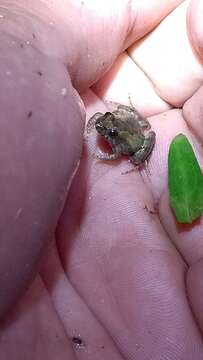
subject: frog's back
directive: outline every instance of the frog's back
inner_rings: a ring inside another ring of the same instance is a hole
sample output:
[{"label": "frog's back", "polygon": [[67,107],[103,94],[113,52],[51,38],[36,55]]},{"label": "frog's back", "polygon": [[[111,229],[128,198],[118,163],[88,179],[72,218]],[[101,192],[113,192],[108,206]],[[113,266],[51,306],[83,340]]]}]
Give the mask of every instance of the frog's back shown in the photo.
[{"label": "frog's back", "polygon": [[132,114],[127,114],[129,115],[122,118],[115,116],[114,123],[115,127],[121,131],[126,131],[133,135],[134,134],[141,134],[142,132],[142,131],[141,127],[139,123]]}]

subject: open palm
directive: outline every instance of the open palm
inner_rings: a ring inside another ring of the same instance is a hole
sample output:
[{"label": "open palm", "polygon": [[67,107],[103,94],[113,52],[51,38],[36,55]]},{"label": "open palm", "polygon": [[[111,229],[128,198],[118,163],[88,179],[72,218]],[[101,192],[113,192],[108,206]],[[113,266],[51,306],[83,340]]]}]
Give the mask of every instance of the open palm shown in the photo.
[{"label": "open palm", "polygon": [[[201,274],[203,265],[201,260],[202,219],[189,226],[177,225],[168,203],[167,182],[167,160],[169,143],[177,133],[185,133],[193,143],[201,164],[202,156],[200,145],[203,135],[201,128],[201,107],[203,74],[200,62],[203,36],[203,30],[198,28],[198,1],[191,2],[189,11],[185,2],[172,12],[142,43],[137,42],[126,52],[122,52],[136,40],[148,32],[179,3],[170,1],[171,9],[167,3],[158,9],[159,16],[152,11],[144,14],[144,26],[138,16],[129,30],[129,12],[122,19],[122,25],[118,22],[112,35],[114,39],[111,49],[107,46],[110,39],[104,40],[105,36],[100,33],[100,23],[90,25],[89,33],[97,28],[99,47],[96,43],[89,47],[89,64],[84,59],[78,70],[81,77],[73,76],[73,82],[82,95],[87,111],[87,119],[96,111],[103,112],[114,106],[114,102],[127,104],[130,98],[134,106],[147,116],[156,134],[156,145],[146,169],[125,173],[132,168],[125,158],[112,162],[103,162],[95,159],[94,154],[98,148],[104,146],[97,138],[94,132],[85,141],[81,162],[70,188],[63,213],[58,223],[55,243],[51,243],[41,263],[40,273],[14,311],[2,327],[4,346],[2,350],[2,359],[31,359],[30,346],[34,349],[33,358],[42,359],[136,359],[144,360],[153,359],[202,359],[203,350],[201,330],[203,326],[202,307],[202,285]],[[103,31],[109,33],[112,23],[110,16],[105,19],[106,27]],[[23,352],[16,355],[14,349],[16,343],[21,345]],[[115,63],[104,76],[102,66],[110,67],[111,62]],[[120,1],[118,8],[124,13],[125,1]],[[177,40],[170,32],[174,26],[177,32]],[[86,90],[87,83],[91,84],[99,80],[90,90]],[[190,34],[191,45],[186,35],[185,30]],[[179,53],[180,39],[183,49]],[[165,38],[168,42],[164,50]],[[185,24],[187,10],[187,27]],[[120,56],[115,60],[120,51]]]}]

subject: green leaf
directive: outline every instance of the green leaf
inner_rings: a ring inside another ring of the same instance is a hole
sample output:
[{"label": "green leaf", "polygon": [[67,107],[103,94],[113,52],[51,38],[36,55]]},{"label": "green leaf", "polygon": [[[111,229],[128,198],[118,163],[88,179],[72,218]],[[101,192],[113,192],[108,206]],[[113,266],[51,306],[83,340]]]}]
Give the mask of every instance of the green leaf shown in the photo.
[{"label": "green leaf", "polygon": [[201,215],[203,211],[203,175],[191,145],[188,140],[183,134],[179,134],[172,141],[169,149],[168,162],[168,180],[169,190],[170,204],[175,214],[177,221],[181,223],[191,223]]}]

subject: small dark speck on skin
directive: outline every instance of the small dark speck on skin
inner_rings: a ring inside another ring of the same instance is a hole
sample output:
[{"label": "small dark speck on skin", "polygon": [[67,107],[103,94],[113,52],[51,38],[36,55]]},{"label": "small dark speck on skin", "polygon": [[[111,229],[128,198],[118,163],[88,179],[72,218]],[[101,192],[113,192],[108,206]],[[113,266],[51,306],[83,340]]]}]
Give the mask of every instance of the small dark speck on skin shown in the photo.
[{"label": "small dark speck on skin", "polygon": [[24,44],[22,42],[20,45],[21,48],[24,48]]},{"label": "small dark speck on skin", "polygon": [[27,115],[27,117],[28,119],[32,117],[33,113],[32,111],[29,111]]},{"label": "small dark speck on skin", "polygon": [[84,344],[82,338],[79,336],[75,336],[73,337],[72,338],[72,342],[76,345],[80,346],[84,346]]},{"label": "small dark speck on skin", "polygon": [[144,207],[144,211],[145,209],[148,213],[152,214],[156,214],[157,213],[156,208],[150,207],[149,206],[145,204]]},{"label": "small dark speck on skin", "polygon": [[42,72],[41,71],[37,71],[37,74],[40,76],[42,76]]},{"label": "small dark speck on skin", "polygon": [[33,32],[32,35],[33,39],[37,38],[36,37],[36,36]]}]

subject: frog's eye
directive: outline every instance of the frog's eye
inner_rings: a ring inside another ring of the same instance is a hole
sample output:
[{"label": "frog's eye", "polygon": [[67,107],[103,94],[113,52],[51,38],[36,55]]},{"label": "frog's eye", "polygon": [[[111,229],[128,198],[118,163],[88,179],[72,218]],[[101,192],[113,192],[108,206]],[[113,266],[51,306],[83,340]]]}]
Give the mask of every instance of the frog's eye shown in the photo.
[{"label": "frog's eye", "polygon": [[102,123],[98,121],[95,125],[95,127],[98,133],[102,135],[105,135],[106,131],[106,130]]},{"label": "frog's eye", "polygon": [[96,122],[95,125],[96,129],[99,130],[103,129],[104,128],[103,124],[99,123],[101,122]]},{"label": "frog's eye", "polygon": [[115,129],[110,129],[109,132],[109,136],[114,137],[118,136],[118,131]]}]

